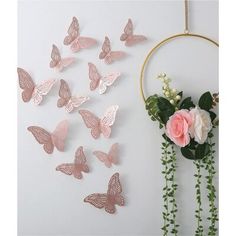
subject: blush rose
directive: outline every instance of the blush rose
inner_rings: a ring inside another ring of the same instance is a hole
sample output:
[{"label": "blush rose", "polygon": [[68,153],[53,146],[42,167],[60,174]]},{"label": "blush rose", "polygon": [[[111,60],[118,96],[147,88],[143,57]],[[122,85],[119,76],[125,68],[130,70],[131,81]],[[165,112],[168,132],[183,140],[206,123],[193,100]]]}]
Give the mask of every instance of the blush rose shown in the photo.
[{"label": "blush rose", "polygon": [[166,127],[166,133],[169,138],[177,145],[181,147],[184,147],[189,144],[190,140],[190,128],[192,125],[192,117],[189,112],[188,110],[183,109],[178,111],[177,111],[171,116],[167,122]]}]

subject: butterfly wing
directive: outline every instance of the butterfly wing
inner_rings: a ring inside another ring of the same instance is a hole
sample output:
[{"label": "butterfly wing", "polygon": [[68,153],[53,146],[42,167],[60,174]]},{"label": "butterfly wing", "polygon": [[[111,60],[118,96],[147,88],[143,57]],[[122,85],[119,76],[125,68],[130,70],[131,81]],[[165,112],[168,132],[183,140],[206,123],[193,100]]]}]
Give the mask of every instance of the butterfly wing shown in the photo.
[{"label": "butterfly wing", "polygon": [[106,167],[110,168],[112,164],[113,163],[109,160],[109,156],[105,153],[101,151],[94,151],[93,153],[100,161],[104,163]]},{"label": "butterfly wing", "polygon": [[133,46],[133,45],[144,41],[148,39],[143,35],[133,35],[129,37],[128,37],[125,43],[126,46]]},{"label": "butterfly wing", "polygon": [[50,67],[52,68],[56,67],[61,60],[61,56],[59,50],[56,45],[53,44],[52,47],[51,55],[51,59],[52,59],[50,63]]},{"label": "butterfly wing", "polygon": [[66,136],[67,138],[68,128],[68,121],[66,120],[64,120],[60,122],[55,129],[51,135],[52,139],[52,141],[55,146],[58,150],[59,151],[64,151],[65,142]]},{"label": "butterfly wing", "polygon": [[111,51],[110,53],[106,55],[105,59],[105,63],[108,64],[110,64],[117,60],[119,60],[125,57],[126,55],[126,53],[122,51]]},{"label": "butterfly wing", "polygon": [[72,175],[74,170],[74,164],[72,163],[63,163],[65,164],[61,164],[56,167],[56,171],[60,171],[65,174],[68,175]]},{"label": "butterfly wing", "polygon": [[54,146],[51,138],[51,134],[44,129],[40,127],[36,126],[31,126],[27,128],[33,135],[39,144],[43,144],[43,147],[46,153],[51,154],[53,152]]},{"label": "butterfly wing", "polygon": [[19,81],[19,85],[22,90],[23,88],[22,97],[23,101],[25,102],[29,102],[32,97],[33,92],[35,87],[35,85],[31,77],[25,70],[21,68],[17,68],[17,70]]},{"label": "butterfly wing", "polygon": [[108,152],[109,160],[112,162],[110,163],[117,164],[118,162],[118,145],[119,147],[118,143],[114,143],[111,147],[109,153]]},{"label": "butterfly wing", "polygon": [[81,115],[86,126],[86,127],[91,129],[91,134],[94,139],[100,138],[99,137],[101,132],[100,129],[100,119],[94,115],[94,114],[87,110],[80,110],[79,113]]},{"label": "butterfly wing", "polygon": [[69,66],[75,62],[75,58],[73,57],[68,57],[66,58],[62,58],[58,64],[57,63],[56,69],[61,72],[63,69]]},{"label": "butterfly wing", "polygon": [[84,49],[89,48],[95,45],[98,42],[95,39],[87,37],[78,37],[72,42],[71,47],[72,52],[77,52],[81,49]]},{"label": "butterfly wing", "polygon": [[118,105],[114,105],[110,107],[106,110],[106,111],[102,119],[101,120],[101,132],[103,133],[104,137],[109,138],[111,133],[111,126],[114,124],[117,111],[119,107]]},{"label": "butterfly wing", "polygon": [[120,73],[119,72],[115,73],[116,72],[112,73],[111,73],[106,76],[102,77],[99,84],[99,94],[101,94],[105,93],[106,90],[108,86],[111,86],[120,75]]},{"label": "butterfly wing", "polygon": [[108,201],[106,202],[105,209],[108,213],[112,214],[115,213],[116,209],[115,208],[115,204],[122,206],[124,205],[124,199],[120,194],[122,191],[122,187],[119,178],[119,173],[115,173],[111,178],[108,185],[108,189],[107,193],[108,197]]},{"label": "butterfly wing", "polygon": [[69,112],[73,111],[75,107],[76,108],[80,106],[91,98],[87,97],[81,96],[72,96],[71,98],[65,107],[66,111]]},{"label": "butterfly wing", "polygon": [[57,102],[57,107],[60,107],[58,108],[65,106],[69,101],[71,97],[71,92],[69,87],[66,81],[62,79],[61,78],[60,83],[59,96],[60,97]]},{"label": "butterfly wing", "polygon": [[99,59],[103,59],[109,54],[111,50],[110,41],[108,37],[106,35],[104,42],[102,46],[102,51],[99,55]]},{"label": "butterfly wing", "polygon": [[78,20],[75,16],[74,18],[73,16],[72,21],[67,32],[68,34],[64,39],[64,45],[70,45],[79,35],[79,25]]},{"label": "butterfly wing", "polygon": [[35,105],[39,105],[42,102],[43,96],[47,95],[53,86],[56,82],[56,80],[55,79],[51,79],[49,80],[45,80],[40,84],[36,86],[32,95],[32,98]]},{"label": "butterfly wing", "polygon": [[96,89],[98,87],[100,79],[101,79],[101,77],[95,65],[91,63],[88,63],[89,68],[89,72],[90,86],[90,90],[92,91]]},{"label": "butterfly wing", "polygon": [[83,172],[87,173],[89,172],[89,168],[87,164],[86,163],[86,157],[84,153],[83,148],[81,145],[77,150],[76,150],[74,163],[76,167],[76,172],[75,170],[74,175],[77,179],[80,176],[82,176],[81,172],[83,171]]},{"label": "butterfly wing", "polygon": [[121,35],[120,40],[122,41],[126,41],[127,39],[128,38],[133,35],[133,24],[131,20],[132,19],[128,19],[128,23],[126,25],[124,29],[124,33]]},{"label": "butterfly wing", "polygon": [[88,196],[84,199],[84,202],[87,202],[100,209],[104,207],[107,201],[107,194],[103,194],[95,193],[93,194],[92,194]]}]

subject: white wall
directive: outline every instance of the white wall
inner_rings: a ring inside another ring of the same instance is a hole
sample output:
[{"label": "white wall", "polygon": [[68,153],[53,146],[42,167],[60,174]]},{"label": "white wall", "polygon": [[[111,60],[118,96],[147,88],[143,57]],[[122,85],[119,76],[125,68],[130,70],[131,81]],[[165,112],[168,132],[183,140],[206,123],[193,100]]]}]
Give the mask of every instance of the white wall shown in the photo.
[{"label": "white wall", "polygon": [[[66,79],[72,88],[72,92],[91,96],[91,101],[83,106],[100,116],[109,105],[116,104],[120,106],[111,139],[100,138],[97,142],[93,140],[78,113],[68,114],[63,110],[56,107],[59,82],[41,106],[36,108],[32,103],[26,104],[22,102],[19,88],[18,97],[18,204],[19,235],[144,235],[161,235],[162,217],[162,200],[161,191],[163,182],[161,172],[160,151],[161,135],[156,124],[149,119],[139,92],[139,73],[146,54],[159,41],[173,34],[183,32],[183,1],[143,1],[139,2],[129,1],[110,2],[48,1],[19,1],[18,21],[18,66],[26,69],[36,82],[52,77]],[[148,95],[160,90],[160,83],[152,78],[161,72],[166,72],[174,81],[173,86],[196,99],[206,90],[218,91],[218,53],[215,47],[203,41],[190,39],[176,41],[162,49],[155,55],[148,68],[145,86]],[[75,55],[79,59],[76,64],[61,74],[55,72],[48,67],[52,43],[57,44],[63,56],[72,54],[62,43],[72,16],[78,17],[82,35],[94,37],[99,40],[99,45],[92,49],[82,51]],[[194,212],[195,208],[194,169],[192,162],[178,155],[177,181],[179,185],[177,199],[179,209],[177,222],[181,225],[179,235],[189,236],[194,234],[195,225]],[[117,207],[117,214],[110,215],[83,202],[84,197],[93,192],[105,192],[110,175],[119,171],[126,203],[126,207]],[[192,32],[203,34],[217,40],[218,36],[218,1],[192,1],[190,12],[190,28]],[[53,130],[56,124],[66,118],[70,123],[70,130],[65,153],[61,153],[55,150],[51,156],[47,155],[26,128],[31,125],[39,125],[49,130]],[[122,71],[123,75],[114,88],[110,89],[107,94],[100,96],[95,92],[89,92],[87,61],[95,62],[102,74],[115,69]],[[91,172],[84,175],[84,179],[80,181],[55,171],[55,167],[60,163],[73,161],[75,149],[80,145],[84,146]],[[118,39],[129,16],[134,21],[135,32],[145,34],[149,40],[145,43],[128,49]],[[108,150],[113,142],[119,142],[121,147],[120,164],[109,169],[105,167],[91,154],[95,149]],[[129,54],[126,59],[108,66],[97,58],[105,35],[110,37],[113,50],[124,50]],[[204,227],[206,219],[208,214],[204,214]],[[208,206],[206,201],[203,206]]]}]

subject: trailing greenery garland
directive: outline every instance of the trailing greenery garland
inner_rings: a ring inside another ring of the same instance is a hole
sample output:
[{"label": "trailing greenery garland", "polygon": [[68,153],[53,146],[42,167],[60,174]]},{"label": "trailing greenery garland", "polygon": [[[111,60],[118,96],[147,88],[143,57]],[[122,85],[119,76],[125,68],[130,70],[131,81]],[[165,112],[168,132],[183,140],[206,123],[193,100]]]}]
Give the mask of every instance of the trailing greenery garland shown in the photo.
[{"label": "trailing greenery garland", "polygon": [[161,160],[163,167],[162,173],[164,178],[163,197],[163,226],[162,228],[164,236],[170,233],[176,236],[178,233],[178,225],[176,221],[176,216],[178,209],[175,197],[178,185],[175,181],[176,165],[176,160],[175,145],[179,146],[182,154],[186,158],[193,161],[197,171],[194,175],[196,179],[195,187],[196,191],[197,208],[195,212],[196,222],[197,227],[195,231],[195,236],[203,236],[202,214],[203,212],[201,199],[202,199],[201,193],[202,177],[201,170],[204,166],[208,173],[206,177],[209,203],[209,215],[208,220],[209,222],[208,235],[214,236],[217,232],[216,222],[218,221],[217,208],[215,205],[216,195],[216,191],[213,182],[215,173],[214,162],[214,153],[212,139],[213,137],[212,128],[217,126],[216,114],[212,110],[219,101],[218,94],[212,94],[206,91],[200,98],[197,105],[194,104],[191,97],[183,98],[183,92],[178,92],[177,90],[170,87],[170,79],[164,74],[157,76],[163,83],[162,90],[164,96],[154,95],[147,98],[146,103],[146,108],[152,121],[158,121],[160,129],[164,128],[162,147],[162,156]]}]

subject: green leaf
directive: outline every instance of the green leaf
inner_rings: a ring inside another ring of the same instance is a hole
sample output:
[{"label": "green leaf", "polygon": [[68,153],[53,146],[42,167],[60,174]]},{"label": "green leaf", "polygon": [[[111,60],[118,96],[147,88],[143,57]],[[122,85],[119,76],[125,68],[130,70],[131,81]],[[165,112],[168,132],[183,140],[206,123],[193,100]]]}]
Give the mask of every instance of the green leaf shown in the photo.
[{"label": "green leaf", "polygon": [[201,159],[205,157],[209,152],[209,147],[208,143],[203,143],[205,144],[198,144],[196,148],[195,155],[196,159]]},{"label": "green leaf", "polygon": [[161,120],[165,125],[167,121],[168,121],[170,116],[174,114],[175,110],[174,106],[165,98],[161,97],[158,97],[157,102],[157,106],[159,110],[159,112],[158,113]]},{"label": "green leaf", "polygon": [[191,98],[192,97],[188,97],[186,98],[182,101],[180,105],[180,109],[189,109],[193,107],[195,107],[195,106],[192,101]]},{"label": "green leaf", "polygon": [[210,111],[209,112],[211,119],[212,123],[213,122],[217,116],[214,112]]},{"label": "green leaf", "polygon": [[181,150],[182,155],[188,159],[193,160],[195,160],[195,157],[192,151],[187,147],[182,147]]},{"label": "green leaf", "polygon": [[203,94],[202,95],[199,100],[198,104],[200,108],[205,110],[208,111],[212,108],[213,103],[213,99],[211,94],[208,90],[208,92],[206,92]]}]

